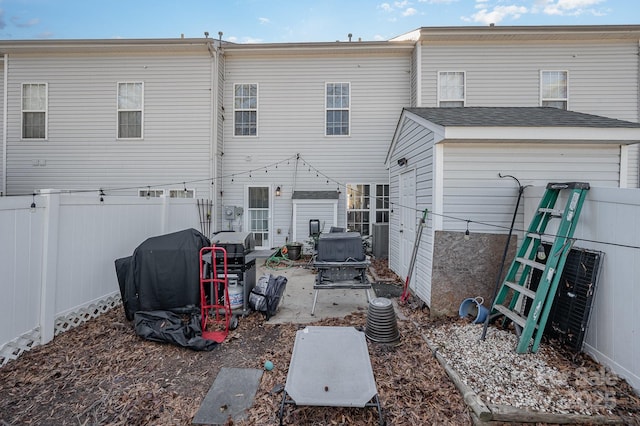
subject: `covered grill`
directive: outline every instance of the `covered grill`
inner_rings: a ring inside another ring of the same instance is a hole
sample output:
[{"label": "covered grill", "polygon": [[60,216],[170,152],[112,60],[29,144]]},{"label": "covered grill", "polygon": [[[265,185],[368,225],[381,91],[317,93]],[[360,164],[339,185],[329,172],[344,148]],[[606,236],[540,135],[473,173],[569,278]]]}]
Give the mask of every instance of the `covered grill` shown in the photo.
[{"label": "covered grill", "polygon": [[315,308],[319,290],[328,289],[365,289],[369,300],[369,290],[371,286],[366,273],[370,263],[365,254],[360,234],[356,232],[331,232],[326,234],[320,234],[317,243],[317,254],[313,265],[317,272],[316,281],[314,287],[314,298],[311,315],[314,315]]}]

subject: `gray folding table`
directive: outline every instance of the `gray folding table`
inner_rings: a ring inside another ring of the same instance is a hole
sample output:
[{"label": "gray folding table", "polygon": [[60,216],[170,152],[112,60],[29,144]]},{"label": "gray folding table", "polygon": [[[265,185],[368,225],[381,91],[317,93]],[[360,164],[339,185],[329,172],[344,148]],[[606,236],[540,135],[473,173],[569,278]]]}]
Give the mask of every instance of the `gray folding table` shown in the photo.
[{"label": "gray folding table", "polygon": [[384,424],[383,416],[364,333],[352,327],[309,326],[297,332],[279,413],[280,425],[284,424],[283,419],[285,404],[316,406],[343,407],[377,407],[380,426]]}]

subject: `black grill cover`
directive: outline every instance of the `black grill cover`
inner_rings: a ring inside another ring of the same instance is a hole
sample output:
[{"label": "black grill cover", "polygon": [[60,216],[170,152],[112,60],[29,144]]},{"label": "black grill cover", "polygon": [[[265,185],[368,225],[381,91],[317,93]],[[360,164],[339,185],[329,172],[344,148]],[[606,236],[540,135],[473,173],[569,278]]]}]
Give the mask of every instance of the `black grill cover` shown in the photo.
[{"label": "black grill cover", "polygon": [[328,262],[365,261],[365,255],[362,240],[360,234],[356,232],[334,232],[321,234],[318,240],[317,249],[317,261]]},{"label": "black grill cover", "polygon": [[116,260],[115,264],[120,290],[127,319],[132,320],[136,311],[145,311],[166,310],[179,311],[190,306],[198,306],[200,302],[199,265],[199,253],[201,248],[210,246],[209,240],[202,234],[193,228],[169,234],[150,238],[137,247],[132,256]]}]

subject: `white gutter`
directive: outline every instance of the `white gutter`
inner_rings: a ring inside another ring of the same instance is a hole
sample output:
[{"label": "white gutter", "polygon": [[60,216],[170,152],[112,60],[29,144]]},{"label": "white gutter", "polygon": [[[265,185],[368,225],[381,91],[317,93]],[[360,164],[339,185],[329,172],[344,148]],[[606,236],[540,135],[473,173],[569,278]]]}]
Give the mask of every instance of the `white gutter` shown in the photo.
[{"label": "white gutter", "polygon": [[2,121],[3,125],[2,136],[2,184],[0,191],[3,195],[7,195],[7,127],[8,117],[7,119],[8,97],[8,54],[4,54],[3,65],[4,65],[3,80],[3,116]]}]

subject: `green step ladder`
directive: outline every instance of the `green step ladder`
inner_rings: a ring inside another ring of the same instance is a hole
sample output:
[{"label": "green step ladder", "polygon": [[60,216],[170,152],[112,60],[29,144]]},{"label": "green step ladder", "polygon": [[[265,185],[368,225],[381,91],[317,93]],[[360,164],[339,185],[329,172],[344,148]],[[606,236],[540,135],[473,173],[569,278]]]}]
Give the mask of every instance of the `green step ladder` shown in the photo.
[{"label": "green step ladder", "polygon": [[[514,323],[521,331],[518,345],[516,349],[517,353],[537,352],[553,302],[566,260],[573,242],[572,237],[574,233],[585,197],[590,187],[589,183],[577,182],[568,183],[549,183],[526,233],[522,244],[512,263],[492,305],[491,313],[492,317],[503,315]],[[550,220],[560,218],[560,222],[546,263],[541,263],[536,260],[545,230]],[[530,276],[535,269],[543,271],[536,291],[529,289]],[[570,191],[564,210],[559,210],[554,207],[562,190]],[[526,298],[532,300],[527,318],[515,310],[520,300],[526,305]],[[511,292],[513,295],[506,306],[507,297]]]}]

